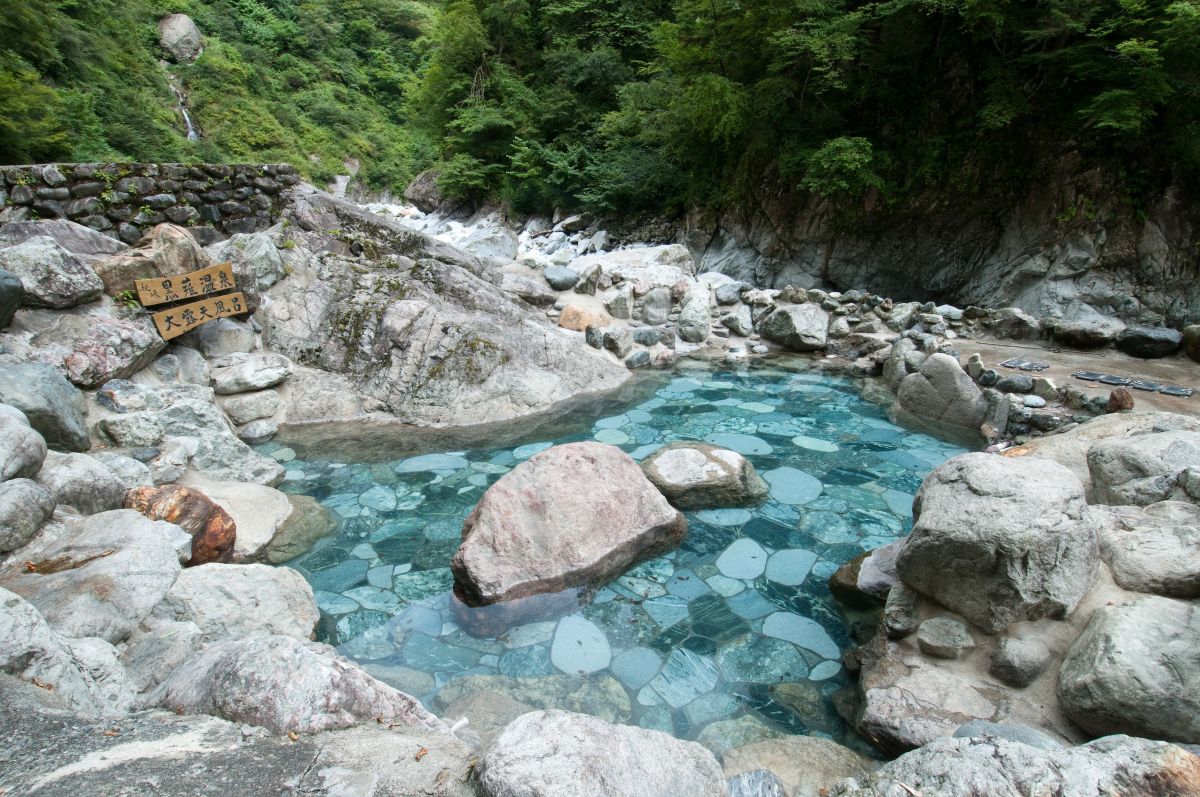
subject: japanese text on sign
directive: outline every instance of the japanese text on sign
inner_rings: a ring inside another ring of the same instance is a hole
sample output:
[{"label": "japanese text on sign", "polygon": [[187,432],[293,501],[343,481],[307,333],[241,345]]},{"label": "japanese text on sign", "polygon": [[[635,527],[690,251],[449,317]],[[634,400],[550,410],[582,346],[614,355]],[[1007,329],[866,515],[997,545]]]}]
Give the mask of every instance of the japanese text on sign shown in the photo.
[{"label": "japanese text on sign", "polygon": [[166,340],[179,336],[209,321],[224,317],[238,315],[246,312],[246,305],[244,296],[240,291],[174,307],[154,313],[152,317],[161,337]]},{"label": "japanese text on sign", "polygon": [[185,301],[236,288],[235,279],[230,263],[223,263],[183,275],[136,280],[135,284],[140,301],[143,306],[151,306],[168,302]]}]

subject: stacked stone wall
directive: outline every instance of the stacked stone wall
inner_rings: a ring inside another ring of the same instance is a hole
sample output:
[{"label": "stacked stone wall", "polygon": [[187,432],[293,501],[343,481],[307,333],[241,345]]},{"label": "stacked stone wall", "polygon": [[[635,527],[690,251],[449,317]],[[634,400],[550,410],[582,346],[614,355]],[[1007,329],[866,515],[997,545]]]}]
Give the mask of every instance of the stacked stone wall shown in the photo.
[{"label": "stacked stone wall", "polygon": [[132,244],[157,223],[168,222],[189,228],[203,245],[234,234],[260,231],[274,224],[281,208],[281,191],[301,181],[297,171],[289,164],[193,164],[91,163],[0,166],[0,223],[30,219],[68,219]]}]

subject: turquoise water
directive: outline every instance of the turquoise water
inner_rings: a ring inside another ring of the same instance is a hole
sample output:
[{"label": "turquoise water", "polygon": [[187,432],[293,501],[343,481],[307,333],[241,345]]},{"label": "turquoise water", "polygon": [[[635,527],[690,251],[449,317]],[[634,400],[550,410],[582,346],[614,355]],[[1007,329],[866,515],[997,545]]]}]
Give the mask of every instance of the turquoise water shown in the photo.
[{"label": "turquoise water", "polygon": [[[784,733],[819,733],[845,740],[850,733],[833,709],[831,695],[848,683],[839,658],[849,643],[845,626],[825,582],[838,566],[862,552],[888,543],[909,532],[913,494],[929,470],[964,449],[890,424],[881,408],[862,399],[852,380],[768,366],[731,371],[695,364],[663,376],[654,396],[596,421],[588,432],[520,446],[434,453],[375,465],[300,460],[288,449],[271,443],[260,449],[287,465],[283,491],[314,496],[338,518],[339,533],[290,563],[312,583],[322,614],[321,637],[383,679],[406,669],[427,673],[427,705],[445,683],[465,675],[543,676],[608,673],[627,690],[633,709],[628,721],[695,739],[706,724],[749,714]],[[688,512],[689,537],[677,551],[642,564],[597,592],[588,605],[569,615],[484,634],[467,632],[451,609],[449,560],[460,542],[462,522],[488,486],[513,467],[549,445],[591,438],[618,446],[640,461],[663,444],[679,440],[704,440],[745,453],[772,488],[768,501],[755,507]],[[411,673],[396,686],[412,690]]]}]

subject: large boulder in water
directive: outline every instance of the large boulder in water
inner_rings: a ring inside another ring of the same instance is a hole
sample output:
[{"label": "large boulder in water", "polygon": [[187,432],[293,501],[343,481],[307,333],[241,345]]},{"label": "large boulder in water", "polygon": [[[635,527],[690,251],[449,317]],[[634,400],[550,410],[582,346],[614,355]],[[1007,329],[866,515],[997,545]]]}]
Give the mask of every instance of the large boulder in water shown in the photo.
[{"label": "large boulder in water", "polygon": [[821,350],[826,346],[829,321],[829,315],[815,303],[779,307],[762,324],[761,333],[764,338],[780,344],[792,351],[804,352]]},{"label": "large boulder in water", "polygon": [[698,744],[673,738],[662,732],[622,725],[612,725],[593,717],[561,711],[540,711],[525,714],[509,724],[489,749],[477,769],[477,789],[481,797],[594,797],[599,794],[614,797],[723,797],[727,794],[719,764],[710,752]]},{"label": "large boulder in water", "polygon": [[768,486],[745,457],[736,452],[703,443],[681,442],[659,449],[641,464],[648,478],[668,499],[674,506],[683,509],[697,509],[739,506],[756,502],[766,498]]},{"label": "large boulder in water", "polygon": [[1058,699],[1068,717],[1092,734],[1127,733],[1200,745],[1200,610],[1195,603],[1148,595],[1124,605],[1101,607],[1069,649],[1062,663],[1058,685]]},{"label": "large boulder in water", "polygon": [[953,458],[933,471],[918,491],[914,504],[914,528],[896,561],[897,573],[904,582],[993,634],[1016,621],[1048,617],[1061,618],[1070,613],[1092,585],[1099,562],[1095,529],[1083,520],[1086,505],[1082,485],[1068,469],[1056,463],[1034,458],[1008,459],[978,452]]},{"label": "large boulder in water", "polygon": [[917,372],[904,377],[898,391],[898,399],[903,408],[916,415],[949,425],[971,429],[978,429],[986,416],[988,404],[980,389],[961,367],[955,358],[938,352],[928,357]]},{"label": "large boulder in water", "polygon": [[463,525],[463,542],[452,561],[458,595],[471,605],[482,605],[606,582],[636,563],[677,547],[686,535],[687,522],[646,477],[637,463],[617,447],[594,442],[582,442],[556,446],[534,456],[493,483]]}]

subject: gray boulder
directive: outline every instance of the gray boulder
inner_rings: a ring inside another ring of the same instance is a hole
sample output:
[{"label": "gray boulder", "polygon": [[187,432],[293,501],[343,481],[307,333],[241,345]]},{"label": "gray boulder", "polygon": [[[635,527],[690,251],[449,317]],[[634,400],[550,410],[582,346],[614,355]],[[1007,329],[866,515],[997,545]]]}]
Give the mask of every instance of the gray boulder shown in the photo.
[{"label": "gray boulder", "polygon": [[1067,616],[1091,587],[1099,563],[1095,530],[1083,520],[1085,504],[1082,486],[1070,471],[1054,462],[1031,458],[1009,459],[979,452],[953,458],[927,476],[914,501],[914,528],[896,561],[897,573],[904,582],[992,634],[1019,620]]},{"label": "gray boulder", "polygon": [[309,733],[369,723],[444,732],[446,727],[423,707],[419,701],[380,682],[337,655],[329,646],[285,636],[267,636],[213,643],[181,665],[145,698],[143,703],[187,714],[203,713],[266,728],[276,732]]},{"label": "gray boulder", "polygon": [[592,441],[555,446],[534,456],[500,478],[485,493],[463,525],[463,543],[452,559],[457,594],[472,605],[480,605],[605,582],[638,562],[676,547],[686,535],[687,521],[648,480],[636,462],[618,448]]},{"label": "gray boulder", "polygon": [[667,287],[656,287],[648,291],[643,300],[642,320],[647,324],[651,325],[664,324],[668,319],[672,305],[671,290]]},{"label": "gray boulder", "polygon": [[255,332],[248,322],[227,318],[222,318],[205,324],[198,329],[178,339],[182,345],[192,347],[200,352],[206,358],[219,358],[231,355],[248,353],[252,351],[256,344]]},{"label": "gray boulder", "polygon": [[762,336],[768,340],[778,343],[792,351],[804,352],[821,350],[826,346],[829,323],[829,315],[816,304],[805,304],[780,306],[763,321],[760,331]]},{"label": "gray boulder", "polygon": [[1057,694],[1060,703],[1068,717],[1092,734],[1126,733],[1200,745],[1200,609],[1194,603],[1147,595],[1124,605],[1100,607],[1068,651],[1061,665]]},{"label": "gray boulder", "polygon": [[41,435],[30,426],[22,412],[1,404],[6,410],[0,412],[0,481],[18,478],[28,478],[38,474],[47,455],[47,446]]},{"label": "gray boulder", "polygon": [[1032,316],[1018,308],[1010,307],[997,310],[983,322],[985,329],[993,336],[997,338],[1022,340],[1039,338],[1042,331],[1041,324]]},{"label": "gray boulder", "polygon": [[1125,329],[1125,325],[1117,319],[1097,316],[1091,319],[1054,322],[1051,327],[1051,333],[1055,340],[1068,346],[1085,349],[1089,349],[1104,346],[1111,342]]},{"label": "gray boulder", "polygon": [[914,414],[934,421],[968,429],[978,429],[986,416],[988,404],[980,389],[958,363],[957,359],[946,354],[936,353],[925,359],[919,371],[903,378],[898,391],[898,399],[903,408]]},{"label": "gray boulder", "polygon": [[523,275],[507,273],[502,276],[500,288],[508,295],[521,300],[535,307],[542,308],[548,308],[553,306],[557,300],[557,294],[551,290],[542,282]]},{"label": "gray boulder", "polygon": [[550,266],[545,269],[543,276],[550,287],[557,291],[561,291],[570,290],[579,281],[579,273],[571,269],[564,266]]},{"label": "gray boulder", "polygon": [[58,309],[69,308],[98,298],[104,290],[103,282],[92,269],[49,237],[38,236],[11,247],[0,249],[0,267],[17,275],[23,284],[23,305]]},{"label": "gray boulder", "polygon": [[24,363],[5,364],[0,370],[0,401],[18,408],[27,416],[30,425],[44,437],[49,447],[62,451],[86,451],[91,446],[85,422],[86,408],[84,395],[55,368],[43,363],[28,362]]},{"label": "gray boulder", "polygon": [[152,611],[157,620],[194,623],[205,643],[223,639],[275,635],[312,639],[319,615],[311,587],[295,570],[258,564],[240,565],[212,563],[184,569],[161,602]]},{"label": "gray boulder", "polygon": [[438,184],[440,173],[435,170],[428,170],[416,176],[404,191],[404,198],[426,213],[431,213],[439,209],[445,201],[445,197]]},{"label": "gray boulder", "polygon": [[11,323],[17,311],[22,306],[24,293],[21,280],[17,275],[6,269],[0,268],[0,330],[7,328]]},{"label": "gray boulder", "polygon": [[1182,341],[1182,334],[1175,329],[1160,327],[1136,327],[1123,330],[1114,338],[1114,344],[1118,350],[1135,357],[1153,359],[1171,355],[1180,348]]},{"label": "gray boulder", "polygon": [[185,14],[175,13],[163,17],[159,20],[158,27],[161,46],[170,53],[176,63],[191,63],[202,53],[201,33],[191,18]]},{"label": "gray boulder", "polygon": [[743,304],[739,304],[733,312],[721,318],[721,323],[728,329],[735,334],[744,337],[748,337],[753,334],[753,321],[750,308]]},{"label": "gray boulder", "polygon": [[38,220],[11,222],[0,227],[0,246],[12,246],[36,237],[49,237],[70,253],[85,258],[93,258],[117,253],[126,247],[121,241],[85,226],[65,219],[42,219]]},{"label": "gray boulder", "polygon": [[271,237],[264,233],[246,234],[237,234],[228,239],[206,247],[204,251],[213,263],[229,262],[234,272],[238,286],[257,292],[265,291],[285,276],[285,264]]},{"label": "gray boulder", "polygon": [[[1200,324],[1193,324],[1186,327],[1182,330],[1182,347],[1185,355],[1194,362],[1200,363]],[[2,311],[0,312],[0,328],[4,327]],[[0,278],[0,283],[2,283],[2,278]]]},{"label": "gray boulder", "polygon": [[44,487],[29,479],[17,478],[0,482],[0,553],[5,553],[20,547],[29,541],[54,512],[55,499]]},{"label": "gray boulder", "polygon": [[1106,737],[1077,747],[1048,751],[997,736],[940,739],[886,764],[868,777],[845,780],[828,791],[831,797],[946,797],[1023,797],[1027,795],[1054,795],[1058,797],[1091,797],[1119,794],[1123,797],[1161,797],[1192,794],[1200,787],[1200,758],[1169,743],[1119,736]]},{"label": "gray boulder", "polygon": [[699,744],[678,740],[664,733],[623,725],[611,725],[593,717],[559,711],[540,711],[526,714],[511,722],[486,753],[477,768],[477,789],[480,797],[594,797],[602,794],[611,797],[726,797],[725,782],[714,756]]},{"label": "gray boulder", "polygon": [[1037,639],[1024,639],[1013,637],[1005,637],[994,647],[989,663],[989,673],[1004,683],[1015,687],[1022,688],[1030,684],[1044,671],[1051,661],[1051,654],[1047,646]]},{"label": "gray boulder", "polygon": [[51,628],[33,606],[14,593],[0,587],[0,672],[37,684],[43,689],[49,690],[68,707],[84,714],[108,715],[125,713],[133,702],[133,691],[111,645],[95,638],[65,639]]},{"label": "gray boulder", "polygon": [[85,516],[122,508],[127,487],[110,469],[86,454],[61,454],[51,451],[36,479],[53,497],[56,503],[70,507]]},{"label": "gray boulder", "polygon": [[696,509],[739,506],[761,501],[767,496],[768,486],[745,457],[736,452],[703,443],[683,442],[669,445],[655,452],[641,463],[647,478],[679,509]]},{"label": "gray boulder", "polygon": [[260,390],[278,385],[289,377],[293,371],[292,362],[282,355],[272,353],[227,355],[210,363],[213,391],[219,395],[226,395]]},{"label": "gray boulder", "polygon": [[28,556],[34,566],[0,572],[0,585],[30,601],[58,633],[68,637],[96,636],[115,643],[125,639],[165,596],[181,570],[173,538],[179,527],[160,521],[151,521],[133,510],[119,510],[69,520],[67,533]]},{"label": "gray boulder", "polygon": [[1200,503],[1200,432],[1169,431],[1122,438],[1111,438],[1097,443],[1088,450],[1087,461],[1092,480],[1095,501],[1106,504],[1142,506],[1168,500],[1180,500]]},{"label": "gray boulder", "polygon": [[244,425],[253,421],[274,416],[281,406],[281,400],[279,394],[273,390],[264,390],[256,392],[236,395],[222,402],[222,407],[233,423],[237,425]]},{"label": "gray boulder", "polygon": [[1088,518],[1098,530],[1101,555],[1110,568],[1117,583],[1125,589],[1186,599],[1200,597],[1200,505],[1177,501],[1165,501],[1144,507],[1088,507]]},{"label": "gray boulder", "polygon": [[709,337],[711,322],[709,310],[709,291],[705,288],[690,291],[685,298],[676,324],[677,334],[681,340],[691,343],[702,343]]}]

